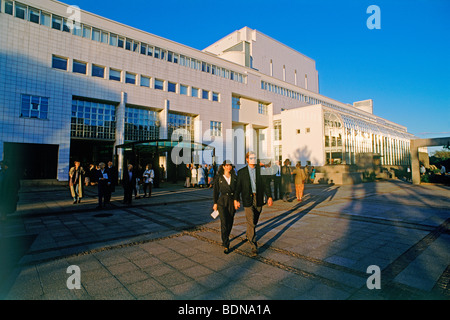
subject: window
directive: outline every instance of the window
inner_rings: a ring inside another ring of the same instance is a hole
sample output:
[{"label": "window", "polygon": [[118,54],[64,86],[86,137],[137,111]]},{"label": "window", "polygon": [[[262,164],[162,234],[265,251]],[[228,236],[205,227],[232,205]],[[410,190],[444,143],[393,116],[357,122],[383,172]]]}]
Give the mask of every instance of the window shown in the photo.
[{"label": "window", "polygon": [[108,32],[102,31],[101,32],[101,42],[104,43],[108,43]]},{"label": "window", "polygon": [[168,82],[168,91],[171,92],[176,92],[176,83]]},{"label": "window", "polygon": [[235,109],[240,109],[240,98],[238,97],[232,97],[232,108]]},{"label": "window", "polygon": [[178,63],[179,59],[179,55],[178,54],[174,54],[173,59],[173,63],[179,64]]},{"label": "window", "polygon": [[299,130],[298,128],[296,131],[297,134],[300,134],[301,132],[300,128]]},{"label": "window", "polygon": [[92,75],[93,77],[97,77],[104,78],[104,67],[92,64]]},{"label": "window", "polygon": [[86,74],[87,68],[87,64],[84,62],[74,60],[73,62],[73,66],[72,71],[75,73]]},{"label": "window", "polygon": [[70,31],[70,27],[68,23],[67,19],[63,19],[62,26],[62,31],[65,32],[66,32],[70,33],[71,29]]},{"label": "window", "polygon": [[310,128],[306,128],[306,133],[310,133]]},{"label": "window", "polygon": [[183,95],[187,95],[188,93],[188,87],[185,85],[180,85],[180,94]]},{"label": "window", "polygon": [[125,83],[134,84],[136,84],[136,75],[132,73],[126,72],[125,81]]},{"label": "window", "polygon": [[211,136],[222,136],[222,122],[214,121],[210,121],[210,132]]},{"label": "window", "polygon": [[110,104],[99,103],[91,101],[76,100],[72,100],[71,131],[71,137],[77,137],[115,140],[115,128],[116,124],[115,113],[115,106]]},{"label": "window", "polygon": [[64,70],[67,70],[67,58],[63,58],[55,56],[52,56],[52,68]]},{"label": "window", "polygon": [[91,27],[83,25],[83,32],[82,36],[85,38],[86,38],[90,39],[91,37]]},{"label": "window", "polygon": [[48,111],[48,98],[44,97],[35,96],[27,95],[22,95],[21,104],[21,112],[20,116],[23,117],[32,118],[47,119]]},{"label": "window", "polygon": [[162,90],[164,89],[164,82],[163,80],[155,79],[155,89]]},{"label": "window", "polygon": [[214,101],[218,102],[219,100],[219,93],[213,92],[212,95],[212,101]]},{"label": "window", "polygon": [[98,29],[93,28],[92,31],[92,40],[96,41],[100,41],[100,30]]},{"label": "window", "polygon": [[26,15],[26,11],[27,7],[24,5],[17,2],[15,2],[15,17],[22,19],[25,19]]},{"label": "window", "polygon": [[109,80],[120,81],[121,81],[121,71],[119,70],[111,69],[110,67],[109,74]]},{"label": "window", "polygon": [[39,24],[40,17],[40,13],[39,10],[31,7],[29,7],[29,21],[35,23]]},{"label": "window", "polygon": [[159,58],[160,56],[160,49],[156,47],[154,49],[154,56],[155,58]]},{"label": "window", "polygon": [[125,44],[125,49],[127,50],[131,50],[132,46],[132,40],[128,39],[126,39]]},{"label": "window", "polygon": [[5,1],[4,8],[5,13],[11,15],[13,15],[13,1]]},{"label": "window", "polygon": [[117,46],[117,35],[110,33],[109,44],[113,46]]},{"label": "window", "polygon": [[262,103],[258,103],[258,113],[261,114],[266,115],[267,113],[267,105]]},{"label": "window", "polygon": [[62,22],[62,18],[58,16],[52,15],[52,28],[57,30],[61,30]]},{"label": "window", "polygon": [[118,37],[118,39],[117,46],[123,48],[124,48],[124,38],[122,37]]},{"label": "window", "polygon": [[169,51],[168,50],[167,57],[167,61],[172,62],[173,62],[173,52]]},{"label": "window", "polygon": [[208,100],[209,98],[209,92],[208,90],[204,90],[203,88],[202,93],[202,99],[204,99]]},{"label": "window", "polygon": [[73,22],[73,31],[72,29],[73,35],[80,36],[82,35],[82,28],[80,23],[78,22],[73,21],[72,24]]},{"label": "window", "polygon": [[147,45],[142,43],[141,42],[141,47],[140,52],[141,54],[146,55],[147,53]]},{"label": "window", "polygon": [[158,113],[158,112],[151,110],[126,107],[125,110],[125,140],[132,140],[130,141],[157,139],[159,138]]},{"label": "window", "polygon": [[144,87],[150,87],[150,78],[145,76],[141,75],[140,80],[140,85]]},{"label": "window", "polygon": [[199,95],[199,90],[198,88],[194,88],[193,86],[191,94],[192,97],[198,97]]},{"label": "window", "polygon": [[282,136],[281,133],[281,121],[279,120],[275,120],[273,124],[274,128],[274,140],[276,141],[280,141]]},{"label": "window", "polygon": [[153,56],[153,47],[152,46],[148,46],[147,56],[148,55],[149,56]]},{"label": "window", "polygon": [[50,14],[45,12],[42,12],[41,10],[40,21],[41,25],[43,25],[49,27],[50,27],[50,23],[51,19],[50,18]]}]

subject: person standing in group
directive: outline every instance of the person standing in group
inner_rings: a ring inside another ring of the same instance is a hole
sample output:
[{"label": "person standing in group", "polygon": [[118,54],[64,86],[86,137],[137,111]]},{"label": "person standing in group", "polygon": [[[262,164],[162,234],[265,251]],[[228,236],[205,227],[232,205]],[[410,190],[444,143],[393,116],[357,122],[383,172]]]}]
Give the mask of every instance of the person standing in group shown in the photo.
[{"label": "person standing in group", "polygon": [[17,210],[18,194],[20,187],[20,180],[18,176],[16,171],[9,167],[9,163],[6,161],[2,161],[0,164],[1,169],[0,172],[0,210],[1,220],[4,221],[7,219],[7,214],[13,213]]},{"label": "person standing in group", "polygon": [[191,169],[189,164],[186,164],[185,173],[185,183],[184,187],[189,188],[191,185]]},{"label": "person standing in group", "polygon": [[108,160],[107,169],[110,180],[110,184],[108,186],[109,189],[105,198],[105,204],[109,204],[110,203],[111,195],[114,191],[115,193],[115,186],[117,185],[118,181],[118,170],[113,166],[113,162]]},{"label": "person standing in group", "polygon": [[131,205],[132,201],[133,190],[135,189],[136,181],[137,177],[132,164],[128,164],[127,169],[128,170],[124,172],[123,176],[122,183],[124,190],[124,196],[123,203],[126,204]]},{"label": "person standing in group", "polygon": [[212,188],[213,187],[214,173],[214,169],[212,165],[209,165],[208,168],[208,182],[209,188]]},{"label": "person standing in group", "polygon": [[225,254],[229,254],[229,248],[230,242],[229,238],[233,224],[236,209],[234,205],[234,194],[236,189],[237,177],[233,169],[231,161],[224,161],[223,165],[219,169],[218,175],[213,184],[213,199],[214,201],[213,210],[218,210],[221,223],[221,236]]},{"label": "person standing in group", "polygon": [[110,181],[108,171],[104,162],[100,162],[99,165],[99,169],[97,172],[98,190],[98,204],[97,209],[101,209],[101,208],[105,207],[106,201],[108,197]]},{"label": "person standing in group", "polygon": [[71,195],[73,199],[73,204],[80,203],[83,196],[83,184],[85,172],[83,168],[83,167],[80,166],[80,162],[76,160],[74,162],[74,166],[70,168],[69,173],[69,184]]},{"label": "person standing in group", "polygon": [[143,182],[144,198],[147,197],[147,187],[148,189],[148,197],[151,197],[152,188],[154,179],[155,176],[154,171],[152,168],[152,164],[147,164],[146,167],[146,169],[143,174]]},{"label": "person standing in group", "polygon": [[285,202],[289,200],[292,189],[291,185],[292,173],[291,175],[292,170],[290,165],[291,163],[289,159],[285,159],[284,164],[281,169],[281,181],[282,187],[283,201]]},{"label": "person standing in group", "polygon": [[205,174],[204,175],[204,170],[201,165],[199,165],[197,171],[198,181],[198,185],[201,189],[202,188],[206,185]]},{"label": "person standing in group", "polygon": [[241,194],[247,223],[247,239],[251,245],[253,254],[258,254],[258,248],[256,240],[256,233],[255,229],[258,222],[261,211],[264,204],[264,195],[267,195],[267,202],[268,206],[272,206],[273,202],[271,190],[270,186],[261,174],[261,167],[257,163],[257,158],[254,152],[251,151],[246,154],[246,161],[248,165],[238,171],[236,189],[234,197],[234,203],[236,211],[240,206],[240,202]]},{"label": "person standing in group", "polygon": [[282,198],[281,178],[281,169],[279,165],[279,161],[275,161],[275,163],[272,167],[273,171],[274,191],[274,201],[279,199]]},{"label": "person standing in group", "polygon": [[296,167],[292,172],[293,175],[295,175],[295,179],[294,181],[296,193],[296,197],[299,202],[303,201],[302,200],[303,195],[304,191],[304,184],[306,180],[307,177],[305,173],[305,170],[301,168],[301,163],[299,160],[296,165]]},{"label": "person standing in group", "polygon": [[316,171],[314,166],[312,166],[311,171],[311,173],[309,179],[311,184],[313,184],[314,183]]},{"label": "person standing in group", "polygon": [[196,166],[197,165],[192,165],[191,174],[191,183],[192,187],[195,187],[197,184],[198,183],[197,178],[197,171],[198,173]]}]

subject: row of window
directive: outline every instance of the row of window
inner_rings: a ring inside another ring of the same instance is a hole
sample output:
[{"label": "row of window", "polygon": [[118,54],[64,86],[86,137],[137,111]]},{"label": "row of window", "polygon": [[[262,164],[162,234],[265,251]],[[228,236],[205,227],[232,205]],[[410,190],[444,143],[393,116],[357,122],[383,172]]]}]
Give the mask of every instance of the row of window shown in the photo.
[{"label": "row of window", "polygon": [[[258,104],[258,113],[260,114],[267,115],[268,113],[268,105],[260,102]],[[241,106],[240,99],[241,98],[234,96],[232,96],[232,109],[240,109],[240,104]]]},{"label": "row of window", "polygon": [[123,48],[126,50],[169,62],[214,75],[241,83],[246,83],[246,78],[243,74],[202,61],[177,53],[112,33],[93,27],[53,14],[26,5],[15,1],[5,0],[2,8],[0,0],[0,10],[7,14],[38,24],[85,38],[102,43],[108,44],[115,47]]},{"label": "row of window", "polygon": [[[152,88],[157,90],[161,90],[204,99],[219,102],[220,94],[209,90],[197,88],[169,81],[158,79],[155,78],[152,85],[152,78],[144,75],[140,75],[133,73],[112,68],[108,69],[109,73],[106,78],[106,68],[103,66],[91,64],[91,76],[122,82],[122,78],[125,83],[136,85],[139,83],[140,86]],[[68,71],[69,60],[68,58],[52,55],[52,68]],[[88,62],[79,61],[74,59],[72,63],[72,72],[87,75],[88,73]]]}]

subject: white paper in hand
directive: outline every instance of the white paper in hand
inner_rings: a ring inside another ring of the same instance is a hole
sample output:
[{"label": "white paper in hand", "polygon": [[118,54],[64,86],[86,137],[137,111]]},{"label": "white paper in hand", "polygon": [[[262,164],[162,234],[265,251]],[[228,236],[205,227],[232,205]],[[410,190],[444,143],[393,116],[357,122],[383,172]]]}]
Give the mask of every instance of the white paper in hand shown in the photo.
[{"label": "white paper in hand", "polygon": [[212,212],[211,215],[213,219],[216,219],[219,214],[218,210],[216,210]]}]

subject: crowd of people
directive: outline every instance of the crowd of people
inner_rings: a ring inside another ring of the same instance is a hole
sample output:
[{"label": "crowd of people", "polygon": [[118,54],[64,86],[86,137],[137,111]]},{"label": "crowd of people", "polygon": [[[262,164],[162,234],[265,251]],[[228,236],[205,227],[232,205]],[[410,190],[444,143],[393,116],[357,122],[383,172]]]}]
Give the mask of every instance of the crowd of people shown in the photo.
[{"label": "crowd of people", "polygon": [[[83,188],[86,186],[97,186],[98,194],[98,204],[97,209],[101,209],[110,204],[111,197],[119,183],[118,175],[118,171],[111,161],[106,164],[102,161],[96,166],[92,163],[87,171],[81,166],[80,161],[75,160],[73,165],[69,171],[69,186],[74,205],[80,203],[83,196]],[[165,175],[165,170],[163,165],[156,170],[152,169],[152,164],[147,164],[143,170],[140,165],[135,168],[132,164],[128,164],[126,172],[125,171],[121,182],[124,189],[124,194],[123,203],[131,206],[133,195],[137,199],[141,198],[143,190],[143,197],[151,197],[152,187],[159,187],[159,184],[163,179]]]}]

